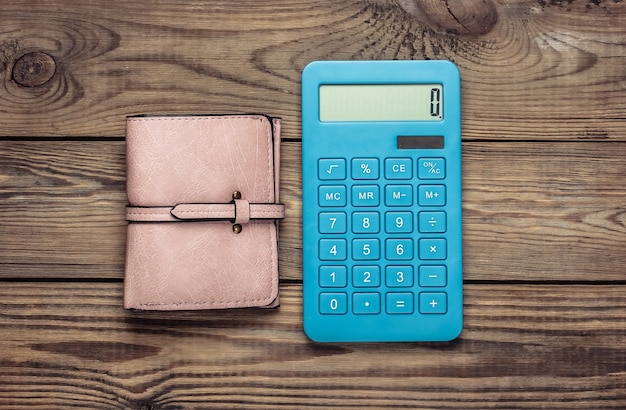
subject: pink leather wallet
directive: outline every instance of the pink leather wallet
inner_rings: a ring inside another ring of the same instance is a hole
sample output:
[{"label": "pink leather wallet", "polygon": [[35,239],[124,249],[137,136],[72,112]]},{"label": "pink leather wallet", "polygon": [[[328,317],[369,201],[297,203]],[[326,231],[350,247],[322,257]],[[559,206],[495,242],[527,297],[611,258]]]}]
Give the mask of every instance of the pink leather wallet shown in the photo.
[{"label": "pink leather wallet", "polygon": [[126,126],[127,162],[127,248],[124,290],[124,307],[146,310],[180,310],[252,307],[276,307],[279,301],[277,220],[284,218],[284,205],[279,203],[280,119],[257,115],[219,115],[215,116],[128,116]]}]

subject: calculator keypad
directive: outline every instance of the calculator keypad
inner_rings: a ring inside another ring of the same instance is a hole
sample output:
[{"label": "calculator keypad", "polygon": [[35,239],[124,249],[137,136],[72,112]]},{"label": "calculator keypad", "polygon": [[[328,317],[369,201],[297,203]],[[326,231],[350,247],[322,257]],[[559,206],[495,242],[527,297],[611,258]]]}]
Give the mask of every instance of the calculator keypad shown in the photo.
[{"label": "calculator keypad", "polygon": [[326,158],[318,160],[318,204],[321,210],[318,215],[318,244],[319,258],[322,264],[319,268],[319,313],[323,315],[344,315],[350,313],[357,315],[409,315],[416,314],[441,315],[447,312],[447,216],[444,210],[446,203],[446,160],[438,157],[414,158]]}]

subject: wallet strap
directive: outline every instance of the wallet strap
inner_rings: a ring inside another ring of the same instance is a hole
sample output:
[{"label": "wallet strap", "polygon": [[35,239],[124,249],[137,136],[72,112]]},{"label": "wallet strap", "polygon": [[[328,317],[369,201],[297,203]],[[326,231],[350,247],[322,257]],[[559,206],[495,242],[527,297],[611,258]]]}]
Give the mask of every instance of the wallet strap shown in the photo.
[{"label": "wallet strap", "polygon": [[179,204],[172,207],[168,206],[164,207],[143,207],[127,206],[126,211],[126,219],[130,222],[159,222],[204,221],[232,221],[237,224],[244,224],[254,219],[283,219],[285,215],[284,204],[264,204],[250,203],[244,199],[236,199],[231,203],[195,204]]}]

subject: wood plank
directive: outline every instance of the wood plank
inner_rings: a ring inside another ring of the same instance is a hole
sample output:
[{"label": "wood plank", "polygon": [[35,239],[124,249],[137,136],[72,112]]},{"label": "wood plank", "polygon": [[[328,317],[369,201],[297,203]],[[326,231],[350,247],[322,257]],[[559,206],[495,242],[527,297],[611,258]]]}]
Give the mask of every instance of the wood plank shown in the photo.
[{"label": "wood plank", "polygon": [[[561,2],[510,0],[473,2],[409,1],[342,1],[320,0],[294,2],[290,0],[219,2],[177,0],[159,4],[148,0],[108,2],[105,8],[97,1],[84,1],[64,8],[64,1],[5,0],[0,6],[3,24],[0,51],[0,136],[122,136],[125,115],[144,113],[261,112],[283,117],[285,137],[300,138],[300,72],[308,62],[323,59],[451,59],[459,65],[461,72],[465,139],[593,139],[626,140],[623,130],[624,107],[626,103],[624,67],[626,63],[626,16],[623,3],[615,1],[593,2]],[[53,59],[49,64],[23,56],[34,52],[46,54]]]},{"label": "wood plank", "polygon": [[[470,280],[533,280],[622,281],[626,278],[623,261],[626,244],[626,192],[614,181],[621,181],[626,164],[626,144],[601,142],[576,143],[468,143],[463,145],[465,279]],[[122,278],[125,248],[125,164],[124,143],[120,141],[102,142],[30,142],[0,141],[0,246],[0,278]],[[300,143],[284,142],[282,150],[283,158],[281,200],[287,205],[287,217],[281,224],[280,247],[281,278],[300,281],[302,264]]]},{"label": "wood plank", "polygon": [[26,402],[32,408],[79,406],[93,408],[229,407],[256,408],[336,406],[350,408],[411,407],[446,408],[536,408],[548,405],[552,408],[618,408],[626,404],[626,358],[624,348],[626,321],[626,288],[622,286],[593,286],[467,285],[465,295],[465,328],[459,340],[448,344],[358,344],[317,344],[306,339],[301,326],[301,286],[282,285],[282,306],[276,310],[244,310],[156,313],[126,312],[122,307],[122,286],[118,283],[8,283],[0,287],[0,349],[11,353],[0,356],[0,407],[18,408]]}]

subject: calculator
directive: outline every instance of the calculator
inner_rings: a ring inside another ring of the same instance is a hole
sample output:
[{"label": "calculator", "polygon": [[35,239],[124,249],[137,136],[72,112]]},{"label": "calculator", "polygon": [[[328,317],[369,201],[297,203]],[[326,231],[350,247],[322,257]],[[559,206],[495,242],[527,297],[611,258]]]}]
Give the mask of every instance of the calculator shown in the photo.
[{"label": "calculator", "polygon": [[316,61],[307,65],[302,74],[303,279],[303,319],[305,332],[310,339],[320,342],[353,342],[450,341],[460,334],[463,322],[462,259],[460,73],[452,61],[423,61]]}]

